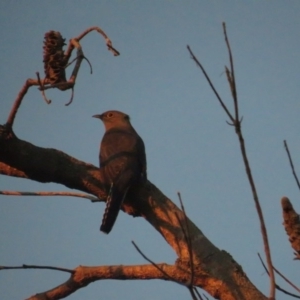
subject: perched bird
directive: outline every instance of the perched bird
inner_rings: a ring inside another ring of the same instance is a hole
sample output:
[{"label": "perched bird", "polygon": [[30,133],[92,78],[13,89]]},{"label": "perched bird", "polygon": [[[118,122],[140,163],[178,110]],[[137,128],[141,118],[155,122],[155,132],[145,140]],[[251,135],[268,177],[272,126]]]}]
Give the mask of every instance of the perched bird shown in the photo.
[{"label": "perched bird", "polygon": [[128,115],[119,111],[107,111],[102,114],[92,116],[102,120],[105,127],[105,133],[101,141],[99,158],[100,162],[100,167],[103,171],[104,177],[104,183],[106,187],[108,195],[106,206],[100,230],[108,234],[111,230],[115,222],[124,199],[129,189],[132,188],[147,179],[146,168],[146,160],[145,147],[143,141],[132,126]]}]

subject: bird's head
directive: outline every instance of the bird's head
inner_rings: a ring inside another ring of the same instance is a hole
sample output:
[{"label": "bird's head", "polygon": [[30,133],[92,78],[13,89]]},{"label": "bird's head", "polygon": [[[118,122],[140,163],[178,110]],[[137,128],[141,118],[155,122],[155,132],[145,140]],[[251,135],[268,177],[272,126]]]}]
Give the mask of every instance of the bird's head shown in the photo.
[{"label": "bird's head", "polygon": [[124,112],[117,111],[111,110],[113,111],[107,111],[99,115],[95,115],[92,117],[101,119],[105,126],[105,129],[108,130],[112,128],[116,128],[120,127],[124,128],[125,127],[131,127],[130,118],[127,114],[123,113]]}]

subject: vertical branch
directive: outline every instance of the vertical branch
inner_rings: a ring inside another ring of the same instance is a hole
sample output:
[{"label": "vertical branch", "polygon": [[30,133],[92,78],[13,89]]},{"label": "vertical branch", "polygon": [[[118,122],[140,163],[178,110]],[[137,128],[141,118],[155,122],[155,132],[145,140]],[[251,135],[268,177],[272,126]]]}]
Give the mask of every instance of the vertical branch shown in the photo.
[{"label": "vertical branch", "polygon": [[251,189],[257,212],[259,217],[265,253],[269,272],[270,276],[270,299],[275,299],[275,276],[272,263],[270,247],[269,245],[268,236],[263,214],[260,203],[250,166],[246,151],[245,141],[244,140],[241,127],[241,121],[239,120],[238,101],[236,89],[236,84],[234,72],[234,68],[232,54],[229,41],[227,36],[226,27],[225,23],[223,23],[223,28],[225,39],[229,54],[230,64],[230,79],[229,84],[231,88],[234,103],[235,111],[235,130],[239,140],[241,152],[246,170],[246,172]]},{"label": "vertical branch", "polygon": [[300,190],[300,183],[294,167],[294,166],[291,156],[286,140],[284,140],[284,146],[288,156],[289,161],[292,171],[294,177],[298,187]]},{"label": "vertical branch", "polygon": [[201,70],[208,82],[221,105],[224,110],[229,117],[232,123],[231,125],[235,127],[235,131],[238,137],[241,152],[244,164],[246,170],[246,174],[250,185],[255,205],[259,218],[261,230],[266,258],[267,263],[270,276],[270,295],[269,300],[275,300],[275,276],[272,264],[271,253],[269,244],[268,237],[262,210],[260,204],[259,198],[257,193],[248,158],[247,156],[245,143],[242,132],[241,125],[241,120],[239,120],[239,112],[238,101],[234,69],[233,59],[230,44],[227,36],[226,27],[225,23],[223,23],[223,30],[228,51],[229,54],[230,68],[225,67],[225,70],[231,91],[234,104],[234,118],[217,92],[206,72],[201,64],[197,59],[191,50],[188,45],[188,49],[193,59]]},{"label": "vertical branch", "polygon": [[235,82],[235,76],[233,60],[232,53],[229,41],[227,35],[226,26],[225,22],[222,23],[223,29],[223,31],[229,55],[230,67],[230,79],[229,84],[230,82],[231,91],[234,103],[235,113],[235,119],[238,120],[239,120],[239,114],[238,103],[237,92]]},{"label": "vertical branch", "polygon": [[[71,39],[67,51],[63,53],[63,47],[65,39],[62,38],[60,33],[58,32],[51,31],[45,34],[44,51],[44,66],[46,78],[40,80],[39,73],[37,73],[37,80],[33,79],[27,79],[14,102],[6,123],[6,127],[12,129],[15,118],[22,101],[28,90],[32,86],[39,86],[45,101],[49,104],[52,102],[46,98],[44,91],[51,88],[57,88],[63,91],[70,89],[72,89],[72,93],[71,98],[66,105],[68,105],[72,102],[74,93],[74,87],[77,76],[82,60],[85,59],[89,61],[85,58],[81,47],[79,41],[90,32],[94,30],[101,34],[104,37],[108,50],[112,52],[115,57],[121,54],[112,46],[112,42],[103,30],[98,27],[91,27],[87,29],[76,38]],[[72,52],[76,47],[77,53],[76,63],[70,79],[66,82],[65,75],[65,68],[69,65],[67,63],[71,56]]]},{"label": "vertical branch", "polygon": [[14,120],[16,116],[18,110],[21,104],[22,100],[26,94],[29,88],[34,85],[38,85],[38,83],[36,80],[32,79],[27,79],[25,83],[19,93],[14,103],[7,120],[6,125],[10,128],[12,128]]},{"label": "vertical branch", "polygon": [[239,139],[240,147],[248,179],[251,189],[257,212],[259,217],[261,230],[264,246],[264,250],[266,257],[267,264],[270,277],[270,300],[275,300],[275,276],[272,264],[271,252],[269,244],[267,231],[262,210],[254,181],[246,152],[245,142],[243,137],[241,127],[236,125],[236,133]]}]

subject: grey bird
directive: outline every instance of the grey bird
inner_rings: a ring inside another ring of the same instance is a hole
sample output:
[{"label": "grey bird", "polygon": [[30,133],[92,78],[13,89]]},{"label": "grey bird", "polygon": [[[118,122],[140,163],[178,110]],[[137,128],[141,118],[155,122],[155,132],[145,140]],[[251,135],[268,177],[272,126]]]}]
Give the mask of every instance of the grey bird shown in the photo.
[{"label": "grey bird", "polygon": [[147,179],[146,168],[146,158],[144,142],[131,125],[129,116],[123,112],[111,110],[98,115],[94,115],[93,117],[101,119],[105,127],[105,133],[101,141],[99,158],[100,162],[100,168],[103,172],[106,189],[108,195],[106,203],[106,207],[100,229],[103,232],[108,234],[111,230],[115,222],[124,199],[128,191]]}]

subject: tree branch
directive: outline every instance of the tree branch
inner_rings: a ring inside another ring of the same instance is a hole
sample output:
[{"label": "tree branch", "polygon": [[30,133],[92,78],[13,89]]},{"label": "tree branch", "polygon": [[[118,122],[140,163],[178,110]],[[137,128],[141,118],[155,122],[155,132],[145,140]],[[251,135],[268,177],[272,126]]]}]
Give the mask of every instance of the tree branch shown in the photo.
[{"label": "tree branch", "polygon": [[17,196],[65,196],[74,197],[83,198],[91,200],[91,202],[101,202],[101,200],[93,196],[87,194],[70,192],[59,192],[45,191],[35,192],[15,191],[2,191],[4,190],[0,191],[0,195]]},{"label": "tree branch", "polygon": [[[140,265],[128,266],[118,265],[116,266],[97,266],[93,267],[81,266],[77,267],[74,272],[66,282],[50,290],[31,296],[26,300],[40,300],[49,299],[53,300],[65,298],[79,289],[85,287],[91,283],[100,280],[110,279],[121,280],[145,280],[156,279],[171,280],[163,275],[157,268],[152,265]],[[159,264],[159,267],[166,272],[169,272],[174,275],[176,279],[183,280],[186,276],[186,274],[175,266],[164,264]]]},{"label": "tree branch", "polygon": [[227,35],[225,22],[223,25],[223,29],[225,40],[229,55],[230,65],[230,70],[225,65],[225,70],[230,89],[231,91],[234,104],[234,118],[222,99],[219,95],[217,91],[204,68],[193,53],[188,45],[187,48],[192,58],[196,63],[199,67],[217,98],[222,107],[232,122],[230,125],[234,126],[239,141],[241,153],[246,171],[246,173],[253,197],[257,213],[259,218],[261,231],[267,263],[270,276],[270,300],[275,300],[275,278],[274,271],[272,265],[271,251],[270,248],[267,231],[265,223],[264,218],[255,184],[250,165],[246,151],[245,141],[243,135],[241,126],[242,118],[240,121],[239,116],[238,101],[236,84],[234,72],[234,67],[231,49]]},{"label": "tree branch", "polygon": [[[123,204],[122,209],[129,214],[144,217],[163,237],[174,250],[178,257],[176,266],[186,274],[185,283],[190,279],[190,252],[189,247],[180,224],[187,222],[191,242],[193,246],[192,253],[194,265],[194,285],[202,288],[216,298],[230,300],[238,299],[243,300],[254,299],[258,300],[267,299],[251,283],[242,269],[229,254],[216,248],[195,225],[184,214],[178,207],[149,181],[137,189],[129,193]],[[53,182],[94,195],[101,199],[106,199],[106,193],[102,181],[102,172],[99,168],[76,159],[58,150],[42,148],[17,138],[13,133],[6,130],[2,130],[0,125],[0,173],[8,173],[12,170],[12,175],[30,179],[41,182]],[[48,299],[59,299],[56,294],[66,295],[74,283],[72,278],[70,285],[63,284],[64,293],[58,293],[59,288],[55,288],[55,292],[51,291],[47,292]],[[136,276],[144,278],[141,274],[137,272]],[[1,171],[1,167],[5,167],[5,171]],[[161,272],[155,269],[161,276]],[[200,280],[205,276],[206,280]],[[90,280],[87,284],[95,280]]]}]

